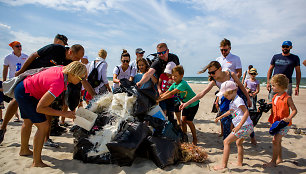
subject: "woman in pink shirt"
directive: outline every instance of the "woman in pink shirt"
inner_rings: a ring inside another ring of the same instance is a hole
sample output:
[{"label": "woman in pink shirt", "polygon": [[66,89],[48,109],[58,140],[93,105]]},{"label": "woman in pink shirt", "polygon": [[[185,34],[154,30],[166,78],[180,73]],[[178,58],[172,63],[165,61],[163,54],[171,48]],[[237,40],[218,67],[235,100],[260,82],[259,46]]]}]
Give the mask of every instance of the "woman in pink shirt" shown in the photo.
[{"label": "woman in pink shirt", "polygon": [[[80,62],[75,61],[66,66],[56,67],[52,67],[48,69],[28,77],[21,82],[17,85],[14,91],[15,97],[19,105],[21,116],[24,120],[21,131],[21,148],[19,154],[21,156],[28,156],[33,154],[33,167],[44,167],[49,166],[42,162],[41,157],[41,153],[45,136],[46,136],[49,126],[45,115],[49,115],[60,116],[66,117],[74,119],[76,114],[72,111],[63,111],[52,109],[50,106],[54,99],[67,89],[67,84],[70,83],[76,84],[78,83],[87,76],[86,66]],[[29,140],[33,123],[37,127],[37,131],[34,137],[33,144],[33,153],[29,148]]]}]

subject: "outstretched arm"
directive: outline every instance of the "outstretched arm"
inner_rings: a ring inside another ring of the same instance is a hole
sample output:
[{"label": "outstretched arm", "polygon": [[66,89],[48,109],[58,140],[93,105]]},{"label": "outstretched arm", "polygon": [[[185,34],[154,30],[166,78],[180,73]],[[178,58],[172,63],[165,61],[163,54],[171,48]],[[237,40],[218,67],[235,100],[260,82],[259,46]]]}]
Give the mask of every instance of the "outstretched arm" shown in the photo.
[{"label": "outstretched arm", "polygon": [[194,102],[204,97],[212,88],[215,84],[215,82],[213,81],[211,81],[206,88],[207,89],[205,89],[199,93],[187,102],[186,103],[182,103],[179,108],[181,110],[183,109]]},{"label": "outstretched arm", "polygon": [[179,92],[181,90],[175,89],[171,91],[169,91],[169,90],[162,94],[158,100],[155,102],[160,102],[161,101],[169,98]]},{"label": "outstretched arm", "polygon": [[148,70],[149,71],[145,73],[140,81],[136,83],[137,87],[140,87],[145,83],[153,76],[156,71],[155,69],[151,68]]}]

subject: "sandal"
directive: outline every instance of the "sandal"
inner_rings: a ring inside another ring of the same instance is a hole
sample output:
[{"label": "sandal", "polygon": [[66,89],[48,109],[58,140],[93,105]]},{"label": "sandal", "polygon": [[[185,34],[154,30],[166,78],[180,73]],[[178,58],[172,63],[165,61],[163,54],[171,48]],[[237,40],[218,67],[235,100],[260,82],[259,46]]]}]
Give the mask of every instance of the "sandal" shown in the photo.
[{"label": "sandal", "polygon": [[21,120],[16,118],[15,117],[14,122],[21,122]]}]

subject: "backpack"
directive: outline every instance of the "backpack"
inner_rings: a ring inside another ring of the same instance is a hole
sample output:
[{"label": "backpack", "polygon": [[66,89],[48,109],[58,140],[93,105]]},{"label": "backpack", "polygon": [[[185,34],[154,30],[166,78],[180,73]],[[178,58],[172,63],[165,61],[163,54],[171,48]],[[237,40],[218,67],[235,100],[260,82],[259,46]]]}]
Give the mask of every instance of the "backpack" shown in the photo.
[{"label": "backpack", "polygon": [[88,81],[90,85],[94,88],[98,87],[101,83],[103,81],[102,78],[102,76],[100,80],[99,81],[98,72],[98,67],[104,62],[102,62],[96,67],[95,65],[96,61],[94,61],[94,67],[92,71],[90,73],[88,77]]},{"label": "backpack", "polygon": [[[119,66],[116,66],[118,70],[118,72],[117,77],[118,77],[120,73],[120,69]],[[130,76],[132,72],[132,68],[134,68],[130,65],[129,64],[130,70]]]}]

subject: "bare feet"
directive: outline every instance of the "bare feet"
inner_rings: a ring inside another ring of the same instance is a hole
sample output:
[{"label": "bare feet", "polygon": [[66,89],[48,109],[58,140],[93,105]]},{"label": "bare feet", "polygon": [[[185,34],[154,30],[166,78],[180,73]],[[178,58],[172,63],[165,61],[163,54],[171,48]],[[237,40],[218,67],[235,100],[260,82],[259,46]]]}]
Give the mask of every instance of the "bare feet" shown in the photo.
[{"label": "bare feet", "polygon": [[32,166],[30,167],[50,167],[50,166],[46,164],[41,161],[42,162],[36,163],[33,162]]},{"label": "bare feet", "polygon": [[281,159],[277,159],[276,161],[276,165],[278,165],[278,164],[283,162],[283,160]]},{"label": "bare feet", "polygon": [[255,138],[251,138],[251,144],[255,145],[256,147],[257,143],[257,142]]},{"label": "bare feet", "polygon": [[29,156],[33,155],[33,152],[31,150],[27,149],[28,150],[20,150],[19,155],[22,156]]},{"label": "bare feet", "polygon": [[227,168],[228,167],[224,167],[220,165],[221,166],[214,166],[213,169],[217,171],[220,170]]},{"label": "bare feet", "polygon": [[197,138],[193,138],[193,140],[192,144],[196,146],[197,144]]},{"label": "bare feet", "polygon": [[276,167],[276,163],[275,163],[271,161],[271,162],[263,164],[263,168],[265,168]]},{"label": "bare feet", "polygon": [[243,165],[244,164],[240,163],[235,164],[240,167],[243,166]]}]

